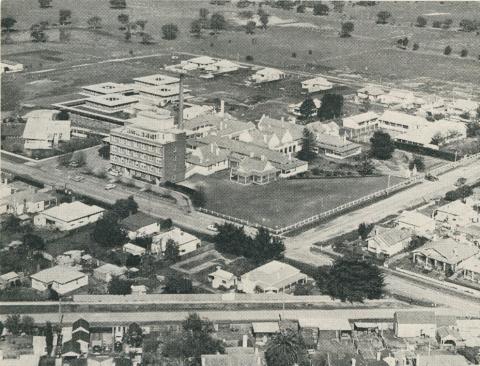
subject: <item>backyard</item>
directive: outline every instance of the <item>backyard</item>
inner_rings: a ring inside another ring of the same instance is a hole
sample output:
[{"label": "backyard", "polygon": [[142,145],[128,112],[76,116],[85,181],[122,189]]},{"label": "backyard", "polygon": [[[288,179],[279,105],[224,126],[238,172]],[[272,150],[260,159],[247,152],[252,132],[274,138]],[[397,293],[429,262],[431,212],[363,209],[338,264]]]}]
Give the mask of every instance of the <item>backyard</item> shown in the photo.
[{"label": "backyard", "polygon": [[[375,177],[352,178],[310,179],[282,179],[263,186],[254,185],[250,186],[239,185],[228,180],[228,173],[218,173],[207,177],[195,176],[189,180],[189,185],[203,186],[206,197],[206,203],[205,208],[214,211],[273,228],[286,226],[320,213],[387,187],[388,177],[383,176]],[[390,182],[391,186],[403,180],[392,176]]]}]

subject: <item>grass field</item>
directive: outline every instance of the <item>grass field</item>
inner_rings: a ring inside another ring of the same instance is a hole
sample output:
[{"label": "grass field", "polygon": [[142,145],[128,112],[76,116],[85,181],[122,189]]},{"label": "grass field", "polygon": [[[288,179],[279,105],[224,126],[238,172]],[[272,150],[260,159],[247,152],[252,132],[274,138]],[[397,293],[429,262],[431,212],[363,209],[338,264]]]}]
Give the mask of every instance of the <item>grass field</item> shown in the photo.
[{"label": "grass field", "polygon": [[[352,179],[348,178],[281,180],[262,186],[243,186],[229,181],[225,174],[217,174],[207,177],[194,176],[190,179],[191,183],[204,187],[207,199],[205,208],[246,220],[274,228],[288,225],[328,210],[376,191],[386,188],[388,177],[372,177]],[[390,181],[392,185],[402,180],[392,177]]]}]

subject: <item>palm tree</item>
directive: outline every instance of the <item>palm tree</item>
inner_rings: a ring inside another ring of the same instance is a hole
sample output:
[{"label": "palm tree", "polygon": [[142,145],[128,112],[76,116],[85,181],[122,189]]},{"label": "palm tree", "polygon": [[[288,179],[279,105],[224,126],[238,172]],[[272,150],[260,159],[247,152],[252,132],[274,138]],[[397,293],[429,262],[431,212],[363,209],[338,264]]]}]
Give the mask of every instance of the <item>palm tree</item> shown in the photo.
[{"label": "palm tree", "polygon": [[300,364],[305,355],[305,345],[302,337],[296,332],[290,329],[287,329],[276,334],[268,343],[265,355],[268,366],[291,366]]}]

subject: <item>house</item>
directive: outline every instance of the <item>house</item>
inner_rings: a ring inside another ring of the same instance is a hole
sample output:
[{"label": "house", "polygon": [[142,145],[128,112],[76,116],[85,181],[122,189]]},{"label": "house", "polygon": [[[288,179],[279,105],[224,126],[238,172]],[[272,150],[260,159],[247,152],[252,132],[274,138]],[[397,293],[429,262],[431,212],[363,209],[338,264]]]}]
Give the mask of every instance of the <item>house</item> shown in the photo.
[{"label": "house", "polygon": [[379,102],[381,96],[385,94],[384,90],[381,89],[375,86],[366,86],[366,87],[359,89],[356,94],[356,98],[355,98],[357,103],[362,102],[365,100],[367,100],[371,102]]},{"label": "house", "polygon": [[257,84],[268,82],[278,81],[286,78],[286,74],[282,71],[277,69],[271,68],[264,68],[259,70],[254,74],[250,76],[250,81]]},{"label": "house", "polygon": [[448,112],[451,114],[458,116],[466,114],[470,116],[475,116],[476,114],[477,109],[480,105],[479,102],[474,101],[470,100],[460,99],[455,99],[449,106]]},{"label": "house", "polygon": [[317,336],[323,332],[335,332],[335,338],[340,339],[344,335],[348,335],[352,333],[352,327],[350,324],[348,319],[343,317],[337,317],[325,318],[298,318],[299,325],[301,329],[312,328],[316,330]]},{"label": "house", "polygon": [[275,119],[263,114],[261,118],[259,119],[257,127],[259,131],[268,136],[269,135],[276,136],[277,140],[272,145],[272,140],[267,147],[272,150],[278,151],[290,156],[301,150],[303,138],[303,133],[304,127],[291,122],[285,121],[283,117],[279,120]]},{"label": "house", "polygon": [[317,121],[318,122],[313,122],[306,125],[305,127],[315,134],[316,139],[317,138],[321,135],[340,136],[340,128],[338,124],[333,121],[329,122],[325,122]]},{"label": "house", "polygon": [[70,141],[71,133],[71,122],[68,120],[56,120],[57,110],[35,110],[28,113],[23,117],[27,121],[22,136],[24,140],[24,148],[29,150],[36,149],[50,149],[56,146],[61,142]]},{"label": "house", "polygon": [[201,241],[195,236],[189,233],[182,231],[179,227],[175,227],[170,230],[166,232],[157,235],[153,237],[152,241],[151,252],[155,254],[162,254],[165,252],[166,246],[169,240],[174,241],[178,246],[180,256],[187,254],[196,250],[201,246]]},{"label": "house", "polygon": [[127,268],[125,267],[120,267],[113,264],[107,263],[93,270],[93,277],[99,280],[106,282],[110,282],[113,277],[118,277],[122,276],[127,272]]},{"label": "house", "polygon": [[480,257],[478,256],[473,256],[465,260],[458,265],[458,268],[462,274],[463,278],[470,281],[480,283]]},{"label": "house", "polygon": [[184,121],[186,120],[190,120],[196,117],[208,114],[213,114],[215,110],[213,106],[207,105],[194,105],[188,104],[190,105],[185,105],[185,107],[183,111],[183,117]]},{"label": "house", "polygon": [[342,122],[343,124],[343,128],[349,139],[355,140],[357,139],[365,141],[372,135],[374,131],[378,129],[378,125],[377,120],[379,116],[376,112],[367,112],[343,118]]},{"label": "house", "polygon": [[405,338],[422,337],[420,336],[434,338],[436,335],[436,319],[434,311],[418,311],[398,311],[394,313],[394,332],[396,337]]},{"label": "house", "polygon": [[0,289],[6,289],[6,288],[14,286],[20,283],[21,279],[21,275],[17,273],[12,271],[12,272],[5,273],[1,275],[0,276]]},{"label": "house", "polygon": [[82,353],[80,344],[79,343],[72,340],[70,340],[62,344],[61,355],[64,360],[69,360],[73,359],[78,358],[80,357]]},{"label": "house", "polygon": [[461,335],[456,329],[447,326],[437,327],[436,336],[437,340],[441,346],[448,346],[459,347],[464,346],[464,342]]},{"label": "house", "polygon": [[126,95],[130,94],[134,92],[134,87],[130,84],[126,84],[110,82],[106,82],[104,83],[100,83],[86,86],[82,86],[82,94],[90,96],[95,96],[111,94],[122,94]]},{"label": "house", "polygon": [[377,119],[378,128],[382,129],[390,133],[395,134],[393,135],[406,133],[410,131],[416,131],[426,126],[430,123],[425,118],[408,114],[402,112],[387,110],[380,116]]},{"label": "house", "polygon": [[78,318],[72,325],[72,334],[79,332],[90,333],[90,326],[89,322],[82,318]]},{"label": "house", "polygon": [[208,278],[211,283],[212,287],[216,289],[220,287],[222,287],[226,289],[230,289],[236,286],[237,281],[237,277],[234,274],[217,267],[216,271],[209,274]]},{"label": "house", "polygon": [[416,97],[411,91],[405,90],[395,89],[391,89],[388,94],[383,94],[378,97],[378,102],[386,106],[403,105],[407,105],[411,104],[415,101]]},{"label": "house", "polygon": [[345,134],[343,137],[324,134],[317,134],[316,143],[316,147],[317,151],[322,152],[326,156],[333,158],[342,160],[348,158],[361,154],[362,150],[361,145],[351,142],[347,140]]},{"label": "house", "polygon": [[49,226],[54,227],[61,231],[67,231],[81,227],[98,221],[102,216],[105,210],[99,206],[91,205],[87,205],[79,201],[75,201],[71,203],[62,203],[61,205],[50,208],[40,213],[34,217],[34,226]]},{"label": "house", "polygon": [[71,341],[78,343],[80,346],[80,350],[82,354],[87,354],[88,352],[89,347],[90,343],[90,333],[85,332],[81,331],[77,331],[77,332],[72,333],[72,337]]},{"label": "house", "polygon": [[259,160],[248,157],[243,157],[237,165],[231,167],[230,174],[230,180],[237,183],[245,185],[256,184],[261,185],[270,183],[272,181],[276,180],[278,171],[266,158]]},{"label": "house", "polygon": [[1,211],[16,214],[14,215],[33,214],[41,212],[57,204],[57,198],[53,193],[36,191],[34,190],[28,190],[16,192],[7,197],[0,199],[0,206],[4,207]]},{"label": "house", "polygon": [[435,210],[433,214],[433,217],[437,222],[445,224],[452,227],[459,227],[466,226],[474,222],[478,222],[479,214],[470,206],[464,203],[459,200],[456,200],[440,207]]},{"label": "house", "polygon": [[252,322],[252,333],[255,338],[257,343],[266,344],[269,338],[279,332],[280,330],[278,322]]},{"label": "house", "polygon": [[122,248],[124,253],[128,253],[135,256],[141,256],[147,253],[146,249],[140,246],[130,243],[125,243]]},{"label": "house", "polygon": [[432,354],[430,355],[418,355],[416,359],[416,366],[466,366],[469,364],[466,359],[461,355],[445,354]]},{"label": "house", "polygon": [[7,73],[11,73],[20,72],[24,70],[24,68],[23,64],[11,61],[3,60],[0,63],[0,74]]},{"label": "house", "polygon": [[[300,109],[304,101],[301,102],[288,105],[288,112],[296,116],[301,117],[303,116]],[[318,109],[320,108],[321,104],[321,100],[317,98],[312,98],[312,100],[314,104],[314,109],[313,107],[309,116],[309,117],[313,117],[317,115]]]},{"label": "house", "polygon": [[205,70],[215,64],[219,62],[219,61],[208,56],[200,56],[184,61],[181,62],[180,65],[183,69],[188,71],[191,70]]},{"label": "house", "polygon": [[430,242],[423,246],[413,251],[413,262],[425,267],[427,269],[433,269],[445,272],[447,271],[456,272],[460,263],[474,256],[480,252],[480,248],[474,246],[469,244],[461,243],[449,238]]},{"label": "house", "polygon": [[245,352],[236,352],[234,353],[219,354],[211,355],[212,354],[205,355],[201,355],[201,366],[264,366],[265,364],[263,352],[253,352],[249,353]]},{"label": "house", "polygon": [[367,246],[368,251],[376,254],[377,256],[382,255],[390,257],[408,248],[412,238],[412,231],[404,228],[389,228],[378,226],[376,226],[367,240],[368,245]]},{"label": "house", "polygon": [[200,146],[193,150],[186,158],[187,170],[187,176],[190,176],[194,174],[198,174],[206,176],[222,170],[228,169],[228,156],[226,152],[220,149],[216,143],[210,143],[212,144]]},{"label": "house", "polygon": [[466,125],[462,123],[443,120],[432,122],[416,130],[410,130],[404,134],[397,135],[395,138],[396,141],[406,144],[438,150],[440,145],[464,139],[467,137],[467,129]]},{"label": "house", "polygon": [[134,240],[138,237],[146,237],[151,236],[161,231],[160,223],[159,220],[139,211],[139,212],[130,215],[126,218],[121,221],[121,225],[127,230],[130,240]]},{"label": "house", "polygon": [[144,285],[131,285],[131,294],[134,295],[143,295],[147,294],[147,287]]},{"label": "house", "polygon": [[41,291],[45,291],[51,288],[61,295],[68,293],[88,285],[88,275],[87,275],[72,268],[72,267],[58,265],[53,267],[45,269],[30,276],[31,278],[31,288]]},{"label": "house", "polygon": [[166,75],[162,74],[156,74],[135,78],[133,79],[135,87],[156,86],[175,85],[179,84],[180,80],[179,78]]},{"label": "house", "polygon": [[471,224],[463,227],[460,227],[456,228],[456,233],[458,233],[458,235],[459,239],[463,241],[468,242],[477,246],[480,246],[480,224],[476,223],[475,224]]},{"label": "house", "polygon": [[303,90],[310,94],[315,93],[320,91],[324,91],[332,89],[333,85],[333,84],[326,79],[322,77],[317,77],[315,78],[306,80],[301,83],[302,87],[302,91]]},{"label": "house", "polygon": [[237,63],[232,62],[228,60],[223,59],[207,65],[203,67],[204,70],[215,74],[223,74],[238,71],[240,67]]},{"label": "house", "polygon": [[436,227],[436,223],[434,219],[423,214],[417,211],[404,211],[395,219],[396,227],[400,229],[406,229],[411,230],[414,234],[419,236],[432,235]]},{"label": "house", "polygon": [[282,292],[293,289],[296,284],[304,284],[307,280],[307,275],[303,274],[301,271],[294,267],[285,263],[279,262],[274,260],[263,265],[253,270],[242,275],[238,285],[239,289],[246,293],[254,293],[258,292],[263,293],[275,293]]}]

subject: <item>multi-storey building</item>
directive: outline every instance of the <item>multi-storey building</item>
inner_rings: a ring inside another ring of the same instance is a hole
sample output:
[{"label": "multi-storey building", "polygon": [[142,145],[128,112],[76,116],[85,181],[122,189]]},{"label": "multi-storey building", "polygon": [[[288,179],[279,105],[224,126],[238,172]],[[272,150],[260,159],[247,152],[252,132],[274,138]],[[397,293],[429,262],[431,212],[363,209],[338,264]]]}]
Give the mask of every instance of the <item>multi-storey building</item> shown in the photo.
[{"label": "multi-storey building", "polygon": [[110,136],[111,151],[110,156],[110,160],[113,168],[121,172],[126,176],[158,184],[165,181],[176,182],[181,181],[185,179],[185,165],[186,133],[172,126],[166,126],[149,121],[145,121],[148,123],[136,123],[131,125],[118,128],[112,130]]}]

